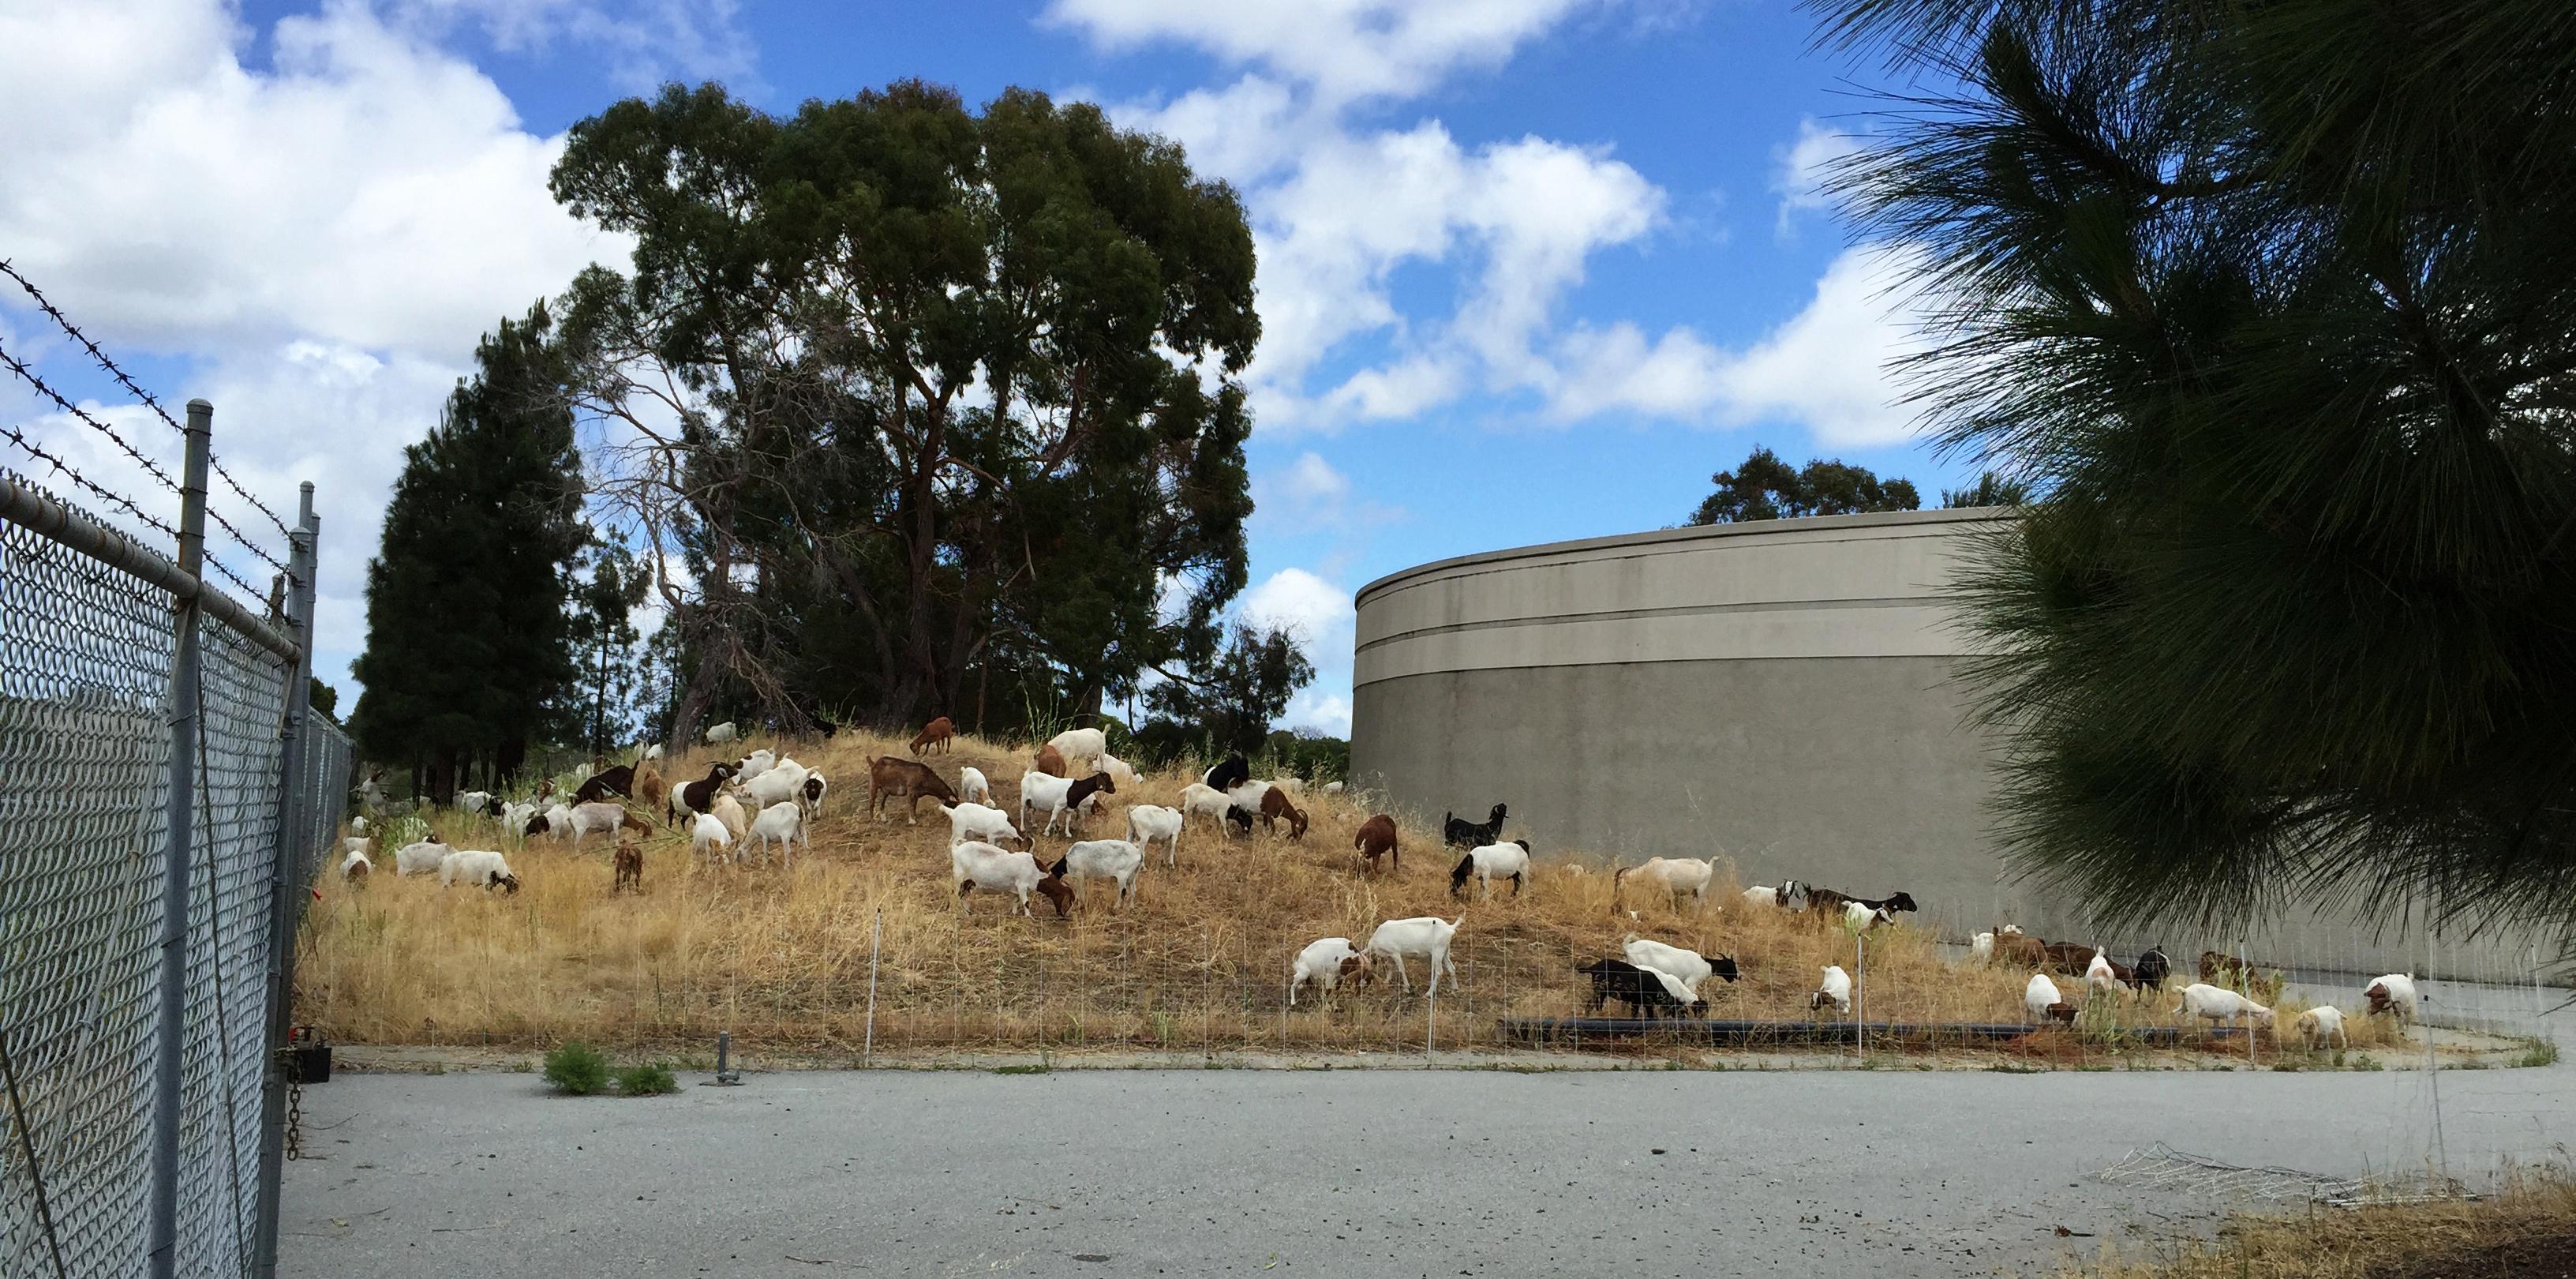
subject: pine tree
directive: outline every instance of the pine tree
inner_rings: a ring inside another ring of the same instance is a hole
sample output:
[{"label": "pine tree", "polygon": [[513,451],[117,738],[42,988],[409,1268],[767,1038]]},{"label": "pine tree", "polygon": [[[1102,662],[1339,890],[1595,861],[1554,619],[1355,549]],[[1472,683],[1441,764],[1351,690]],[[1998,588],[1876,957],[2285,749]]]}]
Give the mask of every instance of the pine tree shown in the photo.
[{"label": "pine tree", "polygon": [[350,722],[363,751],[379,765],[411,767],[430,795],[443,799],[456,790],[462,768],[481,760],[494,780],[514,775],[532,742],[564,725],[576,672],[569,646],[569,565],[588,540],[579,457],[542,302],[521,322],[506,320],[477,347],[478,372],[452,392],[439,426],[406,450],[406,463],[386,512],[381,544],[368,572],[368,642],[352,671],[365,687]]}]

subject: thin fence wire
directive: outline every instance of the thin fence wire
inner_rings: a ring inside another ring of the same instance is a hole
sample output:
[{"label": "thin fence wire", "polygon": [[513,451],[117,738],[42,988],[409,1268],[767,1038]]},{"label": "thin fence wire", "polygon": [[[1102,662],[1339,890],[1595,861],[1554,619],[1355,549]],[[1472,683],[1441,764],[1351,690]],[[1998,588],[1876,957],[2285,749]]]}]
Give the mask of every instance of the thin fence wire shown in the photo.
[{"label": "thin fence wire", "polygon": [[[164,588],[0,519],[0,777],[0,987],[0,1275],[144,1274],[155,1110],[152,1093],[163,856],[168,840],[175,601]],[[271,869],[280,851],[280,810],[297,826],[284,848],[299,879],[314,870],[340,819],[350,748],[338,730],[308,717],[299,794],[313,802],[281,805],[283,729],[296,666],[202,612],[198,775],[188,779],[192,820],[182,1051],[176,1274],[234,1276],[250,1272],[258,1215],[272,920]]]},{"label": "thin fence wire", "polygon": [[2336,1177],[2284,1167],[2235,1165],[2206,1156],[2175,1150],[2162,1142],[2132,1150],[2097,1176],[2105,1183],[2216,1195],[2232,1199],[2303,1201],[2344,1206],[2475,1198],[2460,1181],[2431,1171],[2392,1171],[2361,1177]]}]

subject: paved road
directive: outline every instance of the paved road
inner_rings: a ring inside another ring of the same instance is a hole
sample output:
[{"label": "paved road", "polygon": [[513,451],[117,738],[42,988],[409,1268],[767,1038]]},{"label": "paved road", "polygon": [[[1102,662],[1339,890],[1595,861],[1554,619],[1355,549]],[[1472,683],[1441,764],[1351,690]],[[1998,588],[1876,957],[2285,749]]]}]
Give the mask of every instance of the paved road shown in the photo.
[{"label": "paved road", "polygon": [[[310,1159],[288,1165],[282,1271],[286,1276],[671,1276],[1299,1274],[1364,1277],[1552,1274],[1777,1275],[1784,1264],[1887,1276],[1958,1276],[2044,1265],[2067,1248],[2206,1229],[2221,1197],[2102,1184],[2093,1175],[2133,1147],[2160,1141],[2225,1160],[2346,1175],[2422,1161],[2431,1136],[2425,1077],[2412,1073],[1427,1072],[1067,1071],[1037,1077],[961,1072],[784,1073],[653,1100],[554,1098],[529,1074],[349,1075],[305,1092]],[[2500,1157],[2548,1158],[2576,1126],[2576,1067],[2443,1073],[2444,1134],[2454,1171],[2492,1170]]]}]

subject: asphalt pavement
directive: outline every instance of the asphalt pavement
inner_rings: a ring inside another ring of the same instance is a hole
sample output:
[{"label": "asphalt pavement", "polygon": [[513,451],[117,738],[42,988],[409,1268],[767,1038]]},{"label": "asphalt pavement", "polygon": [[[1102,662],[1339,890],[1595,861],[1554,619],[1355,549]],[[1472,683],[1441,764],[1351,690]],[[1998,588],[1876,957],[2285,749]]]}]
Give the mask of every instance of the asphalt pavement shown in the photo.
[{"label": "asphalt pavement", "polygon": [[780,1072],[720,1090],[691,1075],[675,1097],[560,1098],[532,1074],[347,1075],[304,1091],[305,1159],[287,1166],[281,1274],[301,1277],[1008,1275],[1661,1276],[1777,1275],[1788,1267],[1891,1277],[2042,1273],[2058,1256],[2207,1232],[2231,1200],[2223,1190],[2106,1184],[2097,1175],[2132,1149],[2159,1142],[2226,1162],[2345,1176],[2419,1167],[2438,1157],[2474,1183],[2507,1162],[2557,1160],[2576,1121],[2576,1066],[2442,1072],[2438,1156],[2431,1081],[2420,1072],[1416,1071],[1152,1070]]}]

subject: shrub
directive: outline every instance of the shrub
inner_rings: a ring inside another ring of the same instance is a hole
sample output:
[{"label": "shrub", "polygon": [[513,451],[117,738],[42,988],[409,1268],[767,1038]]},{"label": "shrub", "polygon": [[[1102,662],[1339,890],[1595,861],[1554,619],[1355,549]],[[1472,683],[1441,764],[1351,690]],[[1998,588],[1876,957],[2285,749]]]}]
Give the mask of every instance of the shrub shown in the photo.
[{"label": "shrub", "polygon": [[646,1096],[667,1094],[677,1091],[678,1085],[673,1073],[664,1062],[633,1064],[614,1073],[619,1092],[628,1096]]},{"label": "shrub", "polygon": [[545,1056],[544,1077],[562,1092],[578,1096],[595,1094],[607,1087],[610,1075],[608,1063],[604,1056],[579,1041],[568,1041]]}]

